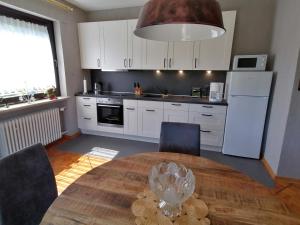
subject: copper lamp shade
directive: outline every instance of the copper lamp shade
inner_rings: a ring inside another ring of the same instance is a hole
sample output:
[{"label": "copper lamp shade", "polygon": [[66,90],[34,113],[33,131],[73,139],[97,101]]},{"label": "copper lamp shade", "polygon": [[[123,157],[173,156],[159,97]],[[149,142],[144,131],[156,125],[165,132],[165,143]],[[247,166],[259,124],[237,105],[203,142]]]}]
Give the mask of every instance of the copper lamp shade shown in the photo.
[{"label": "copper lamp shade", "polygon": [[134,32],[136,36],[146,39],[160,41],[192,41],[209,39],[218,37],[224,34],[225,30],[223,22],[222,12],[219,3],[215,0],[151,0],[145,4],[145,5],[141,11],[138,23],[135,31]]}]

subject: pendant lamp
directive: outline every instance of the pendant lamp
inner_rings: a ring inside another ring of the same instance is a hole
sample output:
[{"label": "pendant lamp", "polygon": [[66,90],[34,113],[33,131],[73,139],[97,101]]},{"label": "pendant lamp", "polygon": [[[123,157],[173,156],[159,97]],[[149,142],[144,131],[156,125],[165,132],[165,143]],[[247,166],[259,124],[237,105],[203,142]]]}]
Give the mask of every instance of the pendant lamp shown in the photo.
[{"label": "pendant lamp", "polygon": [[223,22],[222,12],[219,3],[215,0],[149,0],[144,6],[141,11],[136,29],[134,32],[136,36],[146,39],[158,41],[195,41],[215,38],[224,34],[225,30]]}]

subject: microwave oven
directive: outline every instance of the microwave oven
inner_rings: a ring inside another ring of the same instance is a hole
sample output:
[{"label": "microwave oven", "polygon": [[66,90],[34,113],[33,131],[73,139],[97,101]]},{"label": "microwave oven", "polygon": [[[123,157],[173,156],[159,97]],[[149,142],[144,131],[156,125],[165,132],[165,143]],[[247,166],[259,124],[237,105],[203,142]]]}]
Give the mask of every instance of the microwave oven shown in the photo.
[{"label": "microwave oven", "polygon": [[234,57],[233,66],[233,71],[265,71],[267,63],[268,55],[238,55]]}]

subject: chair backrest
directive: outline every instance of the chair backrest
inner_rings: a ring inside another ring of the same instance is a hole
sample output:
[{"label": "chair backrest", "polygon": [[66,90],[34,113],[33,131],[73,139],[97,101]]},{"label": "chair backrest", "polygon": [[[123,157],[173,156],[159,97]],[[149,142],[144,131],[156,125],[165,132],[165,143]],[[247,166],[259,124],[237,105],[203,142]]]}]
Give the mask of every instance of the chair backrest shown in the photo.
[{"label": "chair backrest", "polygon": [[200,156],[200,125],[193,124],[179,123],[163,122],[161,126],[161,132],[159,150],[161,152],[170,152],[188,154],[198,156]]},{"label": "chair backrest", "polygon": [[49,207],[58,196],[54,174],[49,161],[44,147],[40,144],[38,144],[20,151],[0,160],[0,225],[39,225],[45,213]]}]

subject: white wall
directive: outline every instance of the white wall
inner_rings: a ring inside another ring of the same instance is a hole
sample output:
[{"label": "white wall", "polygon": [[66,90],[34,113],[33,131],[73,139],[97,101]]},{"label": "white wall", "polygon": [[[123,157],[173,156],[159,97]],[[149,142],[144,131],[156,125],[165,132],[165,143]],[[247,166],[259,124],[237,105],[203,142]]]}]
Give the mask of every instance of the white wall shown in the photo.
[{"label": "white wall", "polygon": [[55,21],[55,34],[58,57],[61,90],[63,96],[69,96],[72,98],[68,101],[67,110],[65,113],[65,124],[69,135],[73,134],[78,131],[75,100],[74,94],[77,92],[82,91],[82,81],[83,77],[86,72],[82,71],[80,67],[80,60],[79,45],[77,31],[77,23],[80,22],[86,21],[87,17],[85,12],[75,7],[73,12],[66,11],[51,5],[45,1],[37,0],[0,0],[0,4],[18,9],[35,15],[44,17]]},{"label": "white wall", "polygon": [[[271,50],[271,54],[275,56],[274,60],[275,84],[273,99],[271,105],[271,112],[267,129],[267,135],[265,149],[265,158],[268,162],[276,174],[279,174],[280,159],[287,149],[285,149],[288,145],[283,146],[286,136],[286,132],[289,128],[287,123],[290,110],[294,101],[292,101],[292,94],[296,92],[295,88],[295,80],[297,65],[299,46],[300,28],[299,24],[300,20],[300,16],[299,12],[300,8],[300,0],[277,0],[277,7],[275,15],[275,20]],[[293,140],[289,139],[288,143],[293,142],[298,142],[298,151],[300,144],[300,140],[294,136]],[[295,97],[298,102],[297,107],[300,107],[299,98]],[[289,155],[289,158],[296,157],[296,155]],[[291,174],[287,174],[286,172],[285,176],[294,176]],[[299,93],[295,94],[299,97]],[[300,128],[298,126],[298,134]],[[295,119],[293,115],[290,116]],[[295,123],[292,120],[291,123]]]}]

